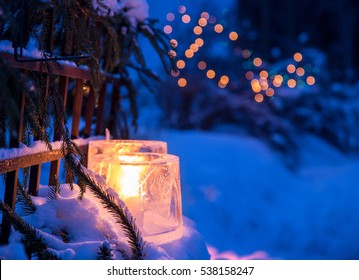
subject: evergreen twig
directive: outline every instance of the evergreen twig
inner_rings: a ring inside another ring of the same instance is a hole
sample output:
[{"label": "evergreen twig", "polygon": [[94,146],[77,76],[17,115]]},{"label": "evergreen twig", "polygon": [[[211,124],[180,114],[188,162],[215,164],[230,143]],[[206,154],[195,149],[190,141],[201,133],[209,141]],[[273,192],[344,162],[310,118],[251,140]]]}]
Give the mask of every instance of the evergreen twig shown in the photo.
[{"label": "evergreen twig", "polygon": [[28,195],[26,191],[23,187],[20,182],[18,182],[17,187],[18,192],[17,193],[18,203],[20,203],[25,214],[32,214],[36,211],[36,207],[30,195]]},{"label": "evergreen twig", "polygon": [[110,244],[106,241],[104,241],[100,247],[99,245],[99,251],[97,252],[98,256],[97,259],[100,260],[113,260],[114,254],[111,252],[113,251],[110,246]]},{"label": "evergreen twig", "polygon": [[55,184],[49,186],[48,195],[48,200],[53,200],[57,199],[61,191],[61,188],[59,180],[57,175],[54,175]]},{"label": "evergreen twig", "polygon": [[36,258],[42,260],[58,260],[59,257],[52,253],[38,231],[35,228],[28,224],[22,219],[13,211],[11,210],[9,206],[0,201],[0,209],[17,231],[24,235],[23,242],[25,246],[26,250],[31,258]]}]

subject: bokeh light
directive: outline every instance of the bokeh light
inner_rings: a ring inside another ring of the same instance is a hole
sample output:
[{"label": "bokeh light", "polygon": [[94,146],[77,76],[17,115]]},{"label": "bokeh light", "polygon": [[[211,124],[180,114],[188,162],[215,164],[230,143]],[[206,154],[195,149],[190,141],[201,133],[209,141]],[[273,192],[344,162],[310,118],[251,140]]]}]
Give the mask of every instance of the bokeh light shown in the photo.
[{"label": "bokeh light", "polygon": [[220,81],[222,80],[218,81],[218,87],[222,88],[222,89],[226,87],[228,85],[223,83]]},{"label": "bokeh light", "polygon": [[171,21],[170,22],[175,20],[175,15],[172,13],[167,13],[166,17],[167,21]]},{"label": "bokeh light", "polygon": [[268,74],[269,75],[267,71],[266,70],[262,70],[259,74],[260,77],[263,78],[268,78]]},{"label": "bokeh light", "polygon": [[252,80],[254,77],[254,73],[251,71],[247,71],[245,75],[246,79],[248,80]]},{"label": "bokeh light", "polygon": [[211,69],[212,70],[208,70],[206,73],[206,75],[209,79],[213,79],[216,75],[215,71]]},{"label": "bokeh light", "polygon": [[186,64],[184,60],[178,60],[176,63],[177,68],[181,69],[185,68]]},{"label": "bokeh light", "polygon": [[262,94],[258,93],[254,96],[255,101],[259,103],[263,102],[264,98]]},{"label": "bokeh light", "polygon": [[298,53],[295,53],[293,57],[296,62],[298,62],[302,61],[303,57],[301,53],[297,52]]},{"label": "bokeh light", "polygon": [[190,45],[190,48],[194,53],[198,51],[199,50],[199,46],[196,44],[194,43]]},{"label": "bokeh light", "polygon": [[185,52],[185,56],[188,58],[192,58],[194,56],[194,52],[190,49],[187,49]]},{"label": "bokeh light", "polygon": [[202,17],[198,20],[198,25],[202,27],[205,27],[207,24],[207,19]]},{"label": "bokeh light", "polygon": [[202,61],[199,61],[197,66],[199,66],[197,67],[201,70],[205,70],[207,66],[206,62]]},{"label": "bokeh light", "polygon": [[214,26],[214,30],[216,33],[220,33],[223,32],[224,28],[223,29],[223,25],[219,24],[217,24]]},{"label": "bokeh light", "polygon": [[248,59],[251,55],[251,51],[246,49],[242,51],[242,56],[244,59]]},{"label": "bokeh light", "polygon": [[295,88],[296,86],[296,81],[293,79],[289,79],[287,82],[288,87],[291,88]]},{"label": "bokeh light", "polygon": [[176,70],[172,69],[174,70],[171,70],[171,73],[172,77],[178,77],[180,75],[180,71]]},{"label": "bokeh light", "polygon": [[172,27],[170,25],[166,25],[163,27],[163,31],[167,34],[171,34],[172,32]]},{"label": "bokeh light", "polygon": [[307,84],[311,86],[312,85],[314,85],[316,81],[314,77],[312,76],[308,76],[306,79]]},{"label": "bokeh light", "polygon": [[182,16],[182,22],[187,24],[188,23],[191,21],[191,17],[188,15],[186,14]]},{"label": "bokeh light", "polygon": [[238,38],[238,33],[233,31],[229,33],[229,39],[233,41],[237,40]]},{"label": "bokeh light", "polygon": [[274,95],[275,91],[273,90],[275,89],[269,88],[265,91],[265,94],[269,97],[275,96]]},{"label": "bokeh light", "polygon": [[186,7],[184,5],[180,5],[178,8],[178,12],[181,14],[184,14],[186,11]]},{"label": "bokeh light", "polygon": [[198,35],[202,34],[203,31],[202,27],[198,26],[195,26],[193,30],[194,34]]},{"label": "bokeh light", "polygon": [[207,12],[202,12],[201,14],[201,18],[203,18],[207,20],[210,18],[209,13]]},{"label": "bokeh light", "polygon": [[262,64],[262,59],[258,57],[256,57],[255,59],[254,57],[253,63],[256,67],[260,67]]},{"label": "bokeh light", "polygon": [[195,44],[199,47],[202,47],[204,44],[204,42],[202,38],[198,38],[195,40]]},{"label": "bokeh light", "polygon": [[296,71],[296,67],[292,64],[289,64],[287,67],[287,72],[290,73],[294,73]]},{"label": "bokeh light", "polygon": [[296,73],[296,74],[301,77],[302,76],[304,76],[305,72],[304,68],[301,67],[297,68]]},{"label": "bokeh light", "polygon": [[229,82],[229,77],[226,75],[222,75],[220,79],[220,82],[225,85],[227,85]]},{"label": "bokeh light", "polygon": [[262,90],[259,80],[255,79],[254,79],[252,80],[251,81],[251,87],[253,91],[253,92],[258,93]]},{"label": "bokeh light", "polygon": [[179,83],[177,84],[181,87],[185,87],[187,84],[187,80],[184,78],[180,78],[177,83]]}]

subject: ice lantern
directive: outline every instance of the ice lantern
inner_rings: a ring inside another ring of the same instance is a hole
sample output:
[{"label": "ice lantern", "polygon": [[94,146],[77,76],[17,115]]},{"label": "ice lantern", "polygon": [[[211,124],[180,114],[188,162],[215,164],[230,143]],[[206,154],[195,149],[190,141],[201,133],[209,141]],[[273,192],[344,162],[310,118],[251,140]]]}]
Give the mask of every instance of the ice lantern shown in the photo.
[{"label": "ice lantern", "polygon": [[105,154],[92,156],[94,160],[99,162],[98,173],[105,178],[107,184],[117,192],[135,218],[137,225],[147,240],[156,241],[153,237],[157,235],[161,235],[165,233],[172,233],[175,237],[180,233],[182,224],[182,212],[180,182],[179,157],[170,154],[148,153],[129,153],[127,154]]}]

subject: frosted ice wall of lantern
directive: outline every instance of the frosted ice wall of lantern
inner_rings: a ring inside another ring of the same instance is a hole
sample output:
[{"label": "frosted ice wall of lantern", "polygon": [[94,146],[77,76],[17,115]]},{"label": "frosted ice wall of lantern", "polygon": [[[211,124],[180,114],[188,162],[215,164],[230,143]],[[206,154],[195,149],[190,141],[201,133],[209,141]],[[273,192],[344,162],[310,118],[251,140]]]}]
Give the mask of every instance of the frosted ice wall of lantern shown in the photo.
[{"label": "frosted ice wall of lantern", "polygon": [[158,153],[162,153],[167,154],[167,143],[162,141],[148,140],[96,140],[94,141],[89,141],[88,156],[88,168],[91,169],[93,168],[93,164],[92,157],[98,154],[115,154],[132,153],[147,152]]},{"label": "frosted ice wall of lantern", "polygon": [[128,154],[105,154],[93,156],[92,160],[98,163],[97,172],[104,177],[108,185],[114,189],[125,203],[136,220],[136,223],[144,236],[156,235],[177,230],[182,226],[182,211],[180,182],[179,159],[177,156],[167,154],[149,153],[132,153]]}]

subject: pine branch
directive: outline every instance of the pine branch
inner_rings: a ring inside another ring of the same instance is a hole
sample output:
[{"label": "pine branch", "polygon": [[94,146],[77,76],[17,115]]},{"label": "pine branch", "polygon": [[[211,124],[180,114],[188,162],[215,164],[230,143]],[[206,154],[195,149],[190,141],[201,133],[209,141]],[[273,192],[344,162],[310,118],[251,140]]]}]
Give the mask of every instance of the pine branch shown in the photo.
[{"label": "pine branch", "polygon": [[31,257],[34,257],[40,260],[58,260],[59,258],[54,254],[50,251],[46,243],[43,239],[40,234],[35,228],[28,224],[18,216],[15,212],[11,210],[9,206],[0,201],[0,209],[17,231],[24,235],[23,242],[27,251]]},{"label": "pine branch", "polygon": [[28,195],[26,191],[23,187],[20,182],[18,182],[17,187],[18,192],[17,193],[18,203],[20,203],[22,207],[22,208],[27,215],[33,214],[36,210],[36,207],[32,200],[31,196]]},{"label": "pine branch", "polygon": [[120,205],[116,202],[114,197],[107,191],[100,186],[95,180],[85,173],[85,169],[71,154],[67,154],[65,158],[67,162],[71,165],[71,168],[75,173],[78,177],[85,181],[90,190],[101,202],[105,208],[112,214],[115,219],[117,223],[119,223],[124,232],[125,236],[127,236],[129,245],[132,253],[131,259],[139,260],[143,259],[145,255],[144,250],[144,242],[140,232],[136,225],[132,216],[128,211],[128,209],[124,209],[124,204]]},{"label": "pine branch", "polygon": [[55,183],[54,185],[49,186],[48,197],[47,195],[48,200],[53,200],[57,199],[60,194],[61,190],[60,181],[59,183],[58,176],[56,175],[54,175]]},{"label": "pine branch", "polygon": [[113,251],[110,246],[110,244],[106,241],[104,241],[100,247],[99,245],[99,251],[97,252],[98,256],[97,259],[100,260],[112,260],[115,258],[113,258],[114,256],[112,252]]}]

